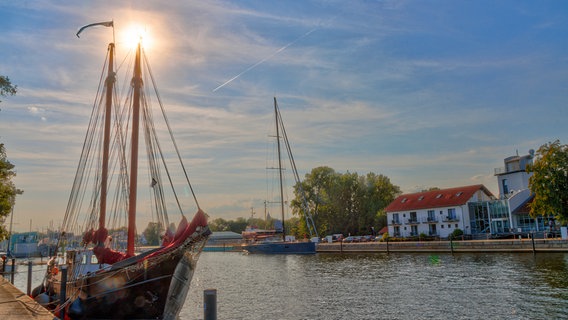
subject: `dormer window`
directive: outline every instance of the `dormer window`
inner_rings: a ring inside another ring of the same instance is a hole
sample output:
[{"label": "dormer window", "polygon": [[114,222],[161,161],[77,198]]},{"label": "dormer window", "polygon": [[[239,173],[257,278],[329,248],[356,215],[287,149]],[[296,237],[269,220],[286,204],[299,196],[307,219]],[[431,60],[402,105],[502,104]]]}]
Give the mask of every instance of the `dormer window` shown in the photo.
[{"label": "dormer window", "polygon": [[438,194],[436,197],[436,199],[438,199],[442,197],[443,195],[442,194]]},{"label": "dormer window", "polygon": [[457,198],[458,197],[462,195],[464,193],[460,191],[461,192],[456,193]]},{"label": "dormer window", "polygon": [[401,203],[405,203],[408,199],[407,198],[403,198],[401,201]]},{"label": "dormer window", "polygon": [[420,201],[424,199],[424,196],[421,196],[417,199]]}]

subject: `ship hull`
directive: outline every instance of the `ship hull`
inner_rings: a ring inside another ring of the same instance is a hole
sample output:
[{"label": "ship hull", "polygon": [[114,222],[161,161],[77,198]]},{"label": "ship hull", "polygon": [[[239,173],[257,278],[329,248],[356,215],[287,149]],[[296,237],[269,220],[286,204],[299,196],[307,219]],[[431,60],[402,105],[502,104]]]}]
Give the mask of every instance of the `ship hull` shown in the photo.
[{"label": "ship hull", "polygon": [[[65,313],[72,319],[176,319],[186,298],[193,273],[199,256],[210,232],[208,227],[205,231],[186,240],[181,246],[158,252],[151,252],[119,262],[107,270],[103,270],[72,279],[67,282],[67,297],[70,301]],[[60,285],[59,281],[55,281],[51,283],[55,292]]]},{"label": "ship hull", "polygon": [[243,245],[242,248],[245,251],[252,254],[316,254],[316,244],[313,242],[285,242],[268,242],[258,243]]}]

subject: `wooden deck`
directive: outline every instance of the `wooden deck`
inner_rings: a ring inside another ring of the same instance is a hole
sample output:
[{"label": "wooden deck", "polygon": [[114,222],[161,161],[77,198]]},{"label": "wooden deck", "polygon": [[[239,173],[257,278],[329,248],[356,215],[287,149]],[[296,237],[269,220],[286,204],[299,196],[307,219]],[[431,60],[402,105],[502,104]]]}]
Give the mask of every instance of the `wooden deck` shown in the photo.
[{"label": "wooden deck", "polygon": [[46,309],[41,306],[30,297],[15,287],[7,280],[0,276],[0,319],[5,320],[29,319],[46,320],[51,320],[58,319]]}]

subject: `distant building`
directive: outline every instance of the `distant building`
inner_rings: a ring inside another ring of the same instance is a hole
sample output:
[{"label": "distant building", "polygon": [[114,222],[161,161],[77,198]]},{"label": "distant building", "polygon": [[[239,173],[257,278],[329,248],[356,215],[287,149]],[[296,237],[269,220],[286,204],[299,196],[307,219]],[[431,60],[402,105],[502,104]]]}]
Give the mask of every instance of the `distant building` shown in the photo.
[{"label": "distant building", "polygon": [[499,198],[507,201],[510,212],[511,225],[514,232],[537,232],[550,231],[556,226],[553,216],[545,217],[532,218],[529,213],[529,205],[535,196],[531,194],[529,187],[529,179],[532,174],[526,171],[527,166],[533,164],[534,150],[529,150],[529,154],[522,156],[516,155],[504,159],[504,167],[494,169],[497,178],[500,193]]},{"label": "distant building", "polygon": [[544,232],[556,230],[553,217],[539,217],[535,219],[529,216],[529,204],[533,198],[528,186],[531,174],[526,171],[526,167],[531,164],[534,157],[534,151],[530,150],[528,155],[521,156],[517,155],[504,159],[504,167],[495,169],[500,193],[498,199],[483,184],[401,195],[388,205],[386,209],[389,234],[396,237],[403,237],[416,236],[423,234],[445,238],[458,228],[468,235],[497,235],[534,232]]},{"label": "distant building", "polygon": [[217,232],[212,232],[207,242],[207,245],[214,245],[231,244],[238,243],[242,242],[243,238],[242,235],[234,232],[228,231],[221,231]]},{"label": "distant building", "polygon": [[389,235],[396,237],[402,237],[417,236],[421,234],[446,238],[456,229],[461,229],[466,234],[486,232],[490,227],[480,216],[487,212],[487,204],[497,202],[493,211],[508,211],[500,208],[499,204],[503,205],[502,201],[496,201],[494,196],[484,185],[467,186],[408,194],[404,194],[398,197],[386,207]]}]

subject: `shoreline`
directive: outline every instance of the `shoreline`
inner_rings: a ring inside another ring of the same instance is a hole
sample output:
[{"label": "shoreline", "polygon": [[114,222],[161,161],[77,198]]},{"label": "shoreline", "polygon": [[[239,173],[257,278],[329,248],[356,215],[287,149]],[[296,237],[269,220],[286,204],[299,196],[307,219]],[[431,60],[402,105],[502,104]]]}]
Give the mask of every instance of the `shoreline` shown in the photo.
[{"label": "shoreline", "polygon": [[560,239],[497,239],[493,240],[461,240],[451,241],[447,240],[437,241],[387,242],[338,243],[321,243],[317,245],[317,253],[332,253],[353,252],[353,253],[374,252],[447,252],[451,253],[456,252],[557,252],[568,252],[568,241]]},{"label": "shoreline", "polygon": [[[558,239],[502,239],[480,240],[460,240],[452,241],[448,240],[428,241],[376,242],[344,243],[340,242],[328,243],[318,243],[316,246],[316,253],[376,253],[383,252],[387,253],[392,252],[445,252],[449,253],[460,252],[554,252],[568,252],[568,240]],[[203,252],[241,252],[241,243],[228,243],[220,245],[206,245]]]}]

